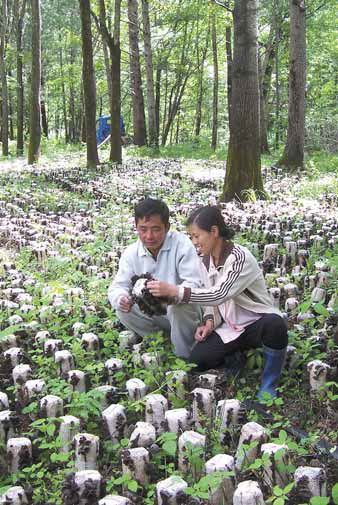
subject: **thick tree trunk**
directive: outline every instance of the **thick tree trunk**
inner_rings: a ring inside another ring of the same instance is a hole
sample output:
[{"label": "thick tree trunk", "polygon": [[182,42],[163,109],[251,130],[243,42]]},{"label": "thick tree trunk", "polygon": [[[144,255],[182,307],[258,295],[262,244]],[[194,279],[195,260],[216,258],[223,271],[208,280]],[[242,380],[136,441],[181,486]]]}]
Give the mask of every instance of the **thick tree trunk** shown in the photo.
[{"label": "thick tree trunk", "polygon": [[23,71],[23,45],[24,25],[24,21],[26,6],[26,0],[22,0],[21,8],[18,2],[14,2],[15,15],[16,21],[16,59],[17,69],[16,73],[17,79],[17,149],[17,156],[23,155],[24,151],[24,94]]},{"label": "thick tree trunk", "polygon": [[212,128],[212,132],[211,149],[215,150],[217,146],[218,121],[218,66],[217,43],[216,20],[216,15],[213,11],[212,18],[212,41],[213,63],[214,80],[213,85],[213,109]]},{"label": "thick tree trunk", "polygon": [[32,59],[31,82],[30,109],[30,135],[28,155],[28,164],[33,164],[38,161],[40,153],[41,131],[41,113],[40,94],[41,72],[41,23],[40,0],[32,0]]},{"label": "thick tree trunk", "polygon": [[60,71],[61,79],[62,101],[63,121],[64,125],[65,137],[65,142],[68,143],[69,141],[68,114],[67,116],[67,113],[66,96],[65,83],[63,65],[63,52],[61,44],[62,44],[62,39],[60,34],[59,41],[60,41],[59,56]]},{"label": "thick tree trunk", "polygon": [[87,162],[87,168],[95,168],[99,163],[96,140],[96,92],[95,77],[93,61],[92,34],[91,28],[90,5],[90,0],[79,0],[81,23],[82,48],[83,66],[82,70],[83,76],[83,81],[85,105],[86,127]]},{"label": "thick tree trunk", "polygon": [[232,71],[232,101],[230,139],[228,148],[227,165],[223,191],[221,201],[229,201],[235,198],[243,201],[249,197],[248,190],[253,190],[258,196],[262,196],[263,186],[261,174],[259,121],[259,89],[257,43],[257,18],[258,0],[236,0],[233,12],[234,28],[234,51]]},{"label": "thick tree trunk", "polygon": [[2,112],[1,116],[2,122],[1,134],[2,146],[2,156],[8,156],[9,152],[8,129],[8,92],[7,77],[6,54],[6,44],[8,21],[7,4],[7,0],[2,0],[2,19],[1,23],[0,44],[0,68],[2,96]]},{"label": "thick tree trunk", "polygon": [[158,131],[156,127],[156,122],[155,99],[154,93],[153,70],[152,50],[151,41],[151,37],[149,15],[149,0],[142,0],[142,7],[143,29],[145,58],[147,82],[147,98],[148,120],[148,125],[149,145],[158,148]]},{"label": "thick tree trunk", "polygon": [[129,41],[130,51],[130,72],[133,108],[133,120],[134,140],[134,144],[140,146],[147,144],[143,93],[142,86],[142,82],[140,65],[139,46],[139,38],[138,34],[139,30],[138,25],[138,11],[137,0],[128,0]]},{"label": "thick tree trunk", "polygon": [[232,53],[232,45],[231,41],[232,33],[231,27],[226,27],[226,44],[227,66],[227,92],[228,114],[228,118],[229,132],[231,128],[232,114],[231,109],[232,111],[232,60],[233,62]]},{"label": "thick tree trunk", "polygon": [[287,136],[285,149],[283,155],[277,164],[286,166],[291,170],[295,170],[303,167],[304,161],[305,116],[305,96],[306,74],[306,12],[304,0],[290,0],[290,34],[289,79],[288,123]]}]

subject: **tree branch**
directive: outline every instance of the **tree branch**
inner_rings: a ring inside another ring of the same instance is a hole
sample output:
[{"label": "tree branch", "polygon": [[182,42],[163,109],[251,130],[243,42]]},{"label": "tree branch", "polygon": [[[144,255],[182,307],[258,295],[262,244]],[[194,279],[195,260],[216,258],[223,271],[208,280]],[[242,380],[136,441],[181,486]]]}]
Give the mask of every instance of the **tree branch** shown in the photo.
[{"label": "tree branch", "polygon": [[232,13],[234,11],[229,7],[229,3],[228,1],[224,2],[220,2],[219,0],[214,0],[214,2],[217,6],[218,5],[222,7],[228,11]]}]

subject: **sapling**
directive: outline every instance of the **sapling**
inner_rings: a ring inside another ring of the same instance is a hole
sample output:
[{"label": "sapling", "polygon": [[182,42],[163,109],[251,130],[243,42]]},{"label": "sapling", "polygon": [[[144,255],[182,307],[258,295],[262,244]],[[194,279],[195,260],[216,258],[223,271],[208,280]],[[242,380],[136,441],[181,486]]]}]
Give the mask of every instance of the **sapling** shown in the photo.
[{"label": "sapling", "polygon": [[32,462],[32,444],[29,438],[23,437],[19,437],[15,438],[9,438],[7,442],[7,455],[9,463],[9,469],[11,473],[14,473],[26,466],[30,466]]},{"label": "sapling", "polygon": [[125,413],[125,409],[122,405],[118,404],[111,405],[102,412],[102,416],[106,424],[111,440],[115,443],[119,441],[123,436],[124,431],[127,421]]},{"label": "sapling", "polygon": [[187,482],[178,476],[173,475],[168,478],[164,480],[157,482],[156,489],[157,505],[180,505],[182,496],[185,490],[188,486]]},{"label": "sapling", "polygon": [[257,482],[250,480],[239,483],[238,487],[237,487],[233,496],[233,505],[264,505],[264,501],[263,494]]},{"label": "sapling", "polygon": [[73,440],[75,449],[75,460],[74,465],[77,471],[84,470],[96,470],[97,466],[97,460],[99,453],[99,437],[95,435],[86,433],[79,433],[75,435]]}]

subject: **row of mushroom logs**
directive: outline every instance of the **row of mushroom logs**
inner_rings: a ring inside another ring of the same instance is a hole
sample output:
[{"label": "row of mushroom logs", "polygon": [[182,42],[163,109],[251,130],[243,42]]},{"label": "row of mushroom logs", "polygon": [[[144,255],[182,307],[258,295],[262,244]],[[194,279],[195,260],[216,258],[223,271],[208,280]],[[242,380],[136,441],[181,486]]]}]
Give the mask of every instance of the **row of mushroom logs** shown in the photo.
[{"label": "row of mushroom logs", "polygon": [[[122,472],[129,475],[143,485],[151,481],[149,470],[150,456],[148,448],[155,442],[157,434],[165,429],[181,434],[178,439],[178,468],[182,473],[192,472],[197,480],[200,476],[189,461],[189,452],[193,448],[205,446],[207,437],[190,428],[198,427],[200,420],[207,415],[212,418],[215,410],[215,399],[212,389],[197,388],[192,392],[193,400],[192,412],[184,408],[169,410],[166,398],[158,394],[151,394],[146,397],[146,422],[138,422],[130,438],[130,447],[122,452]],[[102,497],[102,479],[98,471],[99,438],[94,435],[80,432],[80,421],[72,416],[61,416],[60,435],[63,443],[61,450],[67,450],[72,442],[75,448],[75,472],[65,484],[63,492],[64,505],[70,505],[75,488],[80,503],[87,504],[86,498],[93,492],[98,499]],[[287,461],[287,446],[268,443],[265,429],[255,422],[243,424],[237,451],[235,457],[225,454],[218,454],[205,464],[205,473],[209,474],[215,471],[240,471],[245,463],[253,463],[260,451],[267,456],[269,463],[265,468],[264,478],[267,485],[285,485],[288,477],[281,472],[276,472],[274,461],[274,454],[282,452],[283,461]],[[7,450],[10,467],[10,471],[14,472],[31,463],[32,456],[31,441],[27,438],[15,436],[15,428],[11,421],[11,414],[9,410],[3,410],[0,414],[0,438],[7,443]],[[213,494],[211,504],[219,505],[226,495],[229,504],[234,503],[264,503],[262,493],[257,483],[250,481],[240,483],[236,489],[234,477],[227,477]],[[112,440],[117,440],[123,436],[127,421],[122,405],[112,404],[102,411],[102,416],[105,421]],[[321,468],[300,467],[295,474],[295,481],[308,482],[308,492],[313,496],[325,496],[325,475]],[[158,482],[156,488],[158,503],[177,503],[178,498],[188,484],[180,477],[173,476],[168,479]],[[241,417],[241,405],[238,400],[231,399],[218,402],[217,413],[224,427],[239,423]],[[50,408],[45,404],[45,414],[54,416],[62,413],[59,402],[54,403],[52,398]],[[102,499],[102,503],[118,502],[127,498],[111,496]],[[2,403],[6,408],[9,402],[2,394]],[[202,376],[201,381],[212,380],[209,376]],[[157,427],[150,423],[156,417]],[[135,389],[130,394],[135,398]],[[8,493],[15,493],[13,487]],[[249,445],[256,440],[258,444]],[[140,387],[138,394],[143,393]]]}]

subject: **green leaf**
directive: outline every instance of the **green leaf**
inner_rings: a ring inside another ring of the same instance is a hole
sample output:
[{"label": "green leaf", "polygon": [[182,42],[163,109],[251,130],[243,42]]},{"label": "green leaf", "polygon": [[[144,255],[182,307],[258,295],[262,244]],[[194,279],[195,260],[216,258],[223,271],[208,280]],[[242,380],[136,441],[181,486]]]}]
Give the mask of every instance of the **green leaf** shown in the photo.
[{"label": "green leaf", "polygon": [[52,437],[54,434],[56,429],[55,425],[51,423],[52,424],[48,424],[47,429],[47,434]]},{"label": "green leaf", "polygon": [[274,505],[284,505],[285,503],[285,499],[282,497],[277,498],[274,502],[273,501]]},{"label": "green leaf", "polygon": [[173,456],[174,457],[176,453],[176,441],[168,441],[164,443],[162,447],[165,452],[171,456]]},{"label": "green leaf", "polygon": [[330,498],[326,497],[322,497],[317,496],[310,498],[310,504],[313,505],[328,505],[330,501]]},{"label": "green leaf", "polygon": [[318,303],[314,305],[314,309],[317,314],[322,315],[328,317],[330,314],[328,310],[320,303]]},{"label": "green leaf", "polygon": [[138,488],[138,483],[134,480],[130,480],[132,481],[129,481],[127,485],[129,491],[130,490],[132,492],[136,492]]},{"label": "green leaf", "polygon": [[332,491],[332,496],[334,505],[338,505],[338,483],[337,483],[333,486]]},{"label": "green leaf", "polygon": [[273,491],[275,495],[275,496],[279,497],[283,495],[284,493],[283,488],[282,490],[279,486],[275,486],[273,489]]},{"label": "green leaf", "polygon": [[285,443],[285,442],[287,438],[287,432],[284,430],[280,430],[279,435],[279,439],[282,444]]}]

